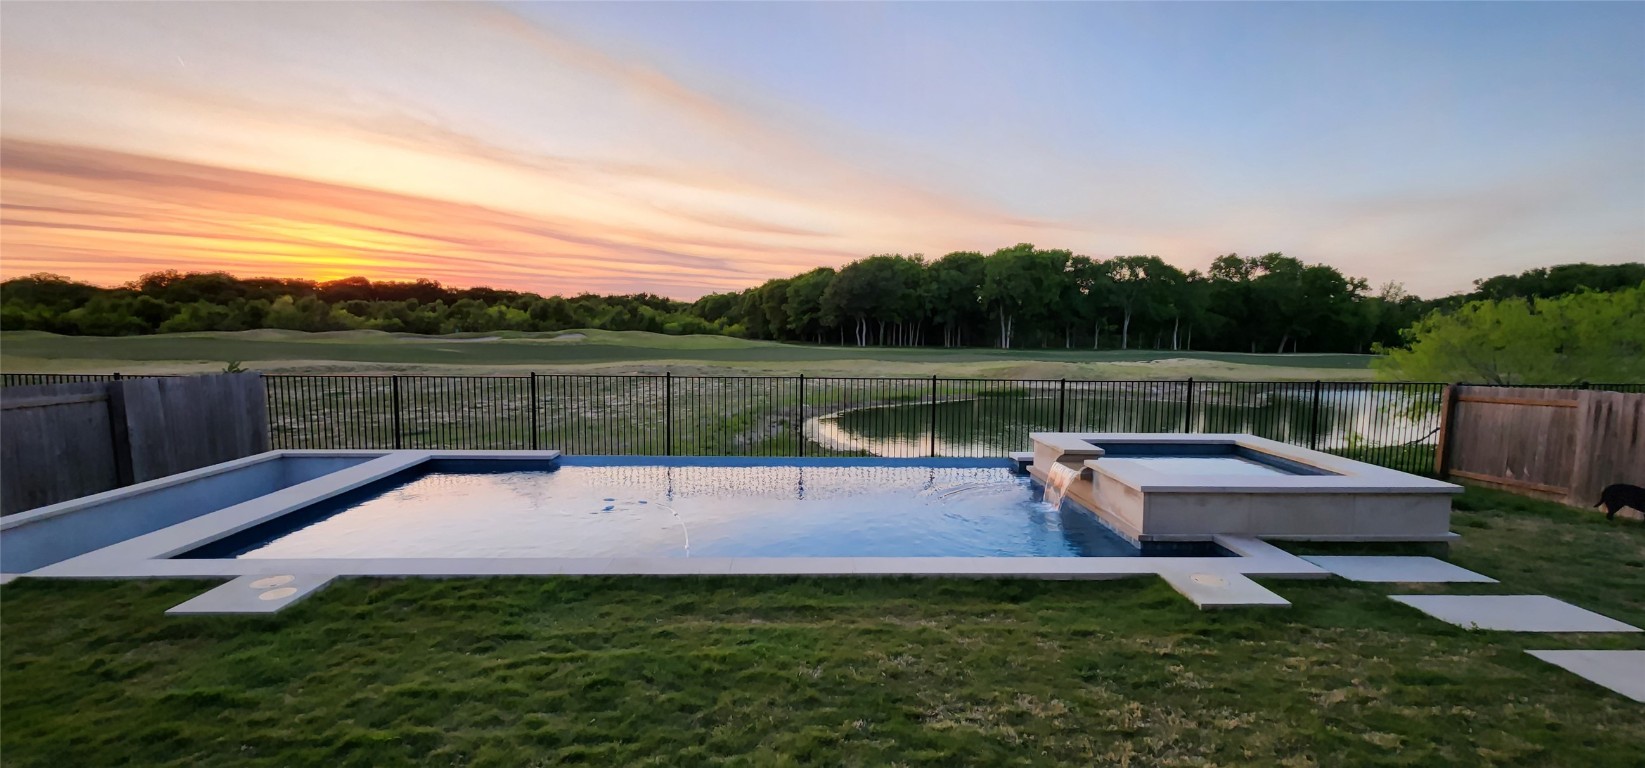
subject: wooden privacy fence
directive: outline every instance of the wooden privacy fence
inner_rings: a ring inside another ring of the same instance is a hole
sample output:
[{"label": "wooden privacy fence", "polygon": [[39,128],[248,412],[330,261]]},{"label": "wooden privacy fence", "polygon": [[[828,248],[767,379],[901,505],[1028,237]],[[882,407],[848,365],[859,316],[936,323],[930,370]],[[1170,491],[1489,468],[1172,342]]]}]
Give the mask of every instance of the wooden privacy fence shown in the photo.
[{"label": "wooden privacy fence", "polygon": [[1645,484],[1645,395],[1572,389],[1471,386],[1448,386],[1443,401],[1441,432],[1436,458],[1436,473],[1581,507],[1594,506],[1603,488],[1613,483]]},{"label": "wooden privacy fence", "polygon": [[259,373],[243,373],[169,378],[147,378],[0,388],[0,514],[9,514],[258,453],[270,449],[265,386]]}]

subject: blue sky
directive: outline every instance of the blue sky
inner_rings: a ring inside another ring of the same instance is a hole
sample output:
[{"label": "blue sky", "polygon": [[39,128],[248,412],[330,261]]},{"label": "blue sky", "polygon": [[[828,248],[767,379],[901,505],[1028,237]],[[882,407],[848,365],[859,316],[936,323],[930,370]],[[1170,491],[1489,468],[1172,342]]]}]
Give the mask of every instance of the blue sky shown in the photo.
[{"label": "blue sky", "polygon": [[[435,277],[553,292],[651,290],[688,298],[873,253],[987,250],[1022,241],[1102,256],[1153,252],[1184,268],[1202,268],[1219,253],[1279,251],[1431,295],[1465,289],[1473,278],[1576,260],[1615,262],[1645,259],[1645,3],[656,4],[652,3],[4,5],[0,172],[8,178],[5,275],[50,269],[109,282],[158,264],[312,276]],[[183,177],[195,183],[146,186],[131,177],[139,164],[146,178]],[[125,226],[116,222],[152,221],[163,202],[165,231]]]}]

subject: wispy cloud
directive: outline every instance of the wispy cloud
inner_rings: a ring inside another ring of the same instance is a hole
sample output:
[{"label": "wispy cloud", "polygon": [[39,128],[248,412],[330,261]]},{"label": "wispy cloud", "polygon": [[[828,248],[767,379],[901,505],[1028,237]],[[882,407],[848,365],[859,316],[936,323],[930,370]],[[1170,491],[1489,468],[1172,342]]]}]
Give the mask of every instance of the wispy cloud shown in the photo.
[{"label": "wispy cloud", "polygon": [[[160,5],[103,8],[93,17],[37,8],[9,14],[5,82],[24,97],[6,101],[8,202],[35,195],[77,215],[10,217],[5,275],[46,265],[73,249],[79,271],[91,252],[109,254],[99,278],[128,277],[138,250],[164,246],[180,267],[261,265],[265,272],[315,263],[314,249],[353,255],[360,270],[383,270],[382,254],[395,254],[404,269],[434,269],[454,280],[517,283],[543,290],[611,288],[661,290],[683,297],[732,288],[881,250],[957,247],[984,231],[988,241],[1014,241],[1038,223],[916,186],[820,146],[827,142],[752,108],[693,88],[653,66],[626,61],[494,7],[468,4],[415,6],[394,17],[352,9],[251,4],[184,8]],[[337,70],[322,75],[247,51],[250,41],[291,41],[300,29],[312,34],[299,45]],[[408,88],[398,71],[424,68],[426,49],[454,43],[451,30],[463,30],[464,70],[434,70],[424,89]],[[127,35],[122,29],[166,29],[189,59],[158,61],[167,40]],[[475,260],[493,253],[534,254],[497,272],[475,273]],[[17,28],[50,25],[60,44],[41,48]],[[466,102],[459,85],[483,77],[494,99]],[[107,120],[83,118],[84,103],[102,103]],[[372,56],[349,58],[336,52],[357,44]],[[243,88],[245,78],[270,82],[270,88]],[[314,23],[330,13],[347,16],[321,27]],[[250,214],[276,210],[274,225]],[[612,144],[602,134],[614,130],[628,135]],[[367,198],[374,189],[399,196]]]},{"label": "wispy cloud", "polygon": [[0,196],[6,269],[11,274],[76,265],[79,276],[110,283],[132,278],[134,265],[194,268],[226,267],[241,272],[330,278],[359,273],[398,279],[432,277],[460,284],[516,285],[551,292],[648,290],[683,296],[744,284],[754,279],[735,259],[699,256],[690,252],[593,236],[565,228],[564,224],[476,206],[87,148],[6,139],[0,146],[6,177]]},{"label": "wispy cloud", "polygon": [[[1298,39],[1335,39],[1304,23],[1273,31],[1274,10],[1083,6],[970,6],[938,13],[921,6],[611,6],[332,3],[0,4],[2,275],[50,268],[109,283],[161,266],[312,275],[425,276],[546,291],[653,290],[687,298],[883,251],[938,253],[1031,241],[1101,256],[1152,251],[1184,267],[1203,267],[1217,252],[1282,250],[1378,280],[1402,279],[1424,294],[1459,288],[1471,277],[1565,259],[1616,260],[1642,257],[1645,154],[1638,141],[1640,100],[1606,72],[1606,60],[1541,47],[1537,78],[1507,103],[1470,79],[1515,80],[1498,53],[1355,38],[1351,45],[1289,47]],[[1472,96],[1435,98],[1432,71]],[[1229,31],[1248,12],[1260,17],[1245,37]]]}]

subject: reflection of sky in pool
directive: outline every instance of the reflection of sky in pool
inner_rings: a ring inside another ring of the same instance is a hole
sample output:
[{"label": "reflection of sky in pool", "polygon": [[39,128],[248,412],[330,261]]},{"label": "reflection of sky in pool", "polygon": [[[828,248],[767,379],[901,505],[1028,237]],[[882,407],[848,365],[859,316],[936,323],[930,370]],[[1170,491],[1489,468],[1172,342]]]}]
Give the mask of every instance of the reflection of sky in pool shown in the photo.
[{"label": "reflection of sky in pool", "polygon": [[1004,556],[1135,556],[1135,549],[1100,526],[1090,514],[1068,506],[1058,511],[1040,501],[1031,483],[1003,468],[908,467],[680,466],[569,466],[557,470],[481,473],[427,472],[298,514],[284,530],[266,530],[223,551],[199,550],[190,556],[263,558],[508,557]]}]

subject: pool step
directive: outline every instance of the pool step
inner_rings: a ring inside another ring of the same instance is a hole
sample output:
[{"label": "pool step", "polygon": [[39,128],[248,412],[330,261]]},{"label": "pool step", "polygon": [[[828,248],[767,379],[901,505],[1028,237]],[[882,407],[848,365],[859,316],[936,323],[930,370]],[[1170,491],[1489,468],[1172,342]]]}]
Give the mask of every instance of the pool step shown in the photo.
[{"label": "pool step", "polygon": [[1246,607],[1287,607],[1291,605],[1286,599],[1238,573],[1214,571],[1194,571],[1169,569],[1161,571],[1160,575],[1177,591],[1187,597],[1202,609],[1212,609]]},{"label": "pool step", "polygon": [[242,576],[165,611],[167,615],[271,614],[278,612],[305,598],[330,582],[334,576],[291,574]]}]

